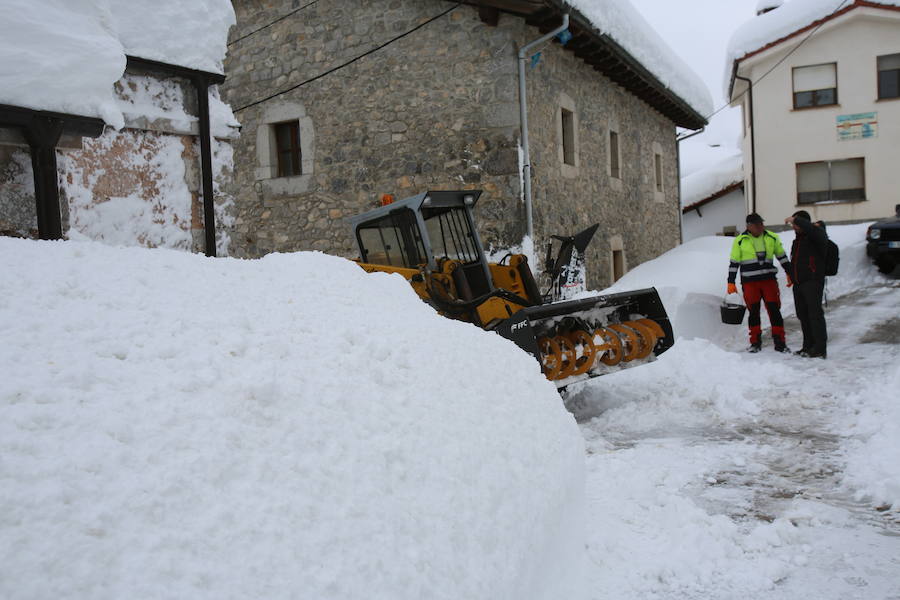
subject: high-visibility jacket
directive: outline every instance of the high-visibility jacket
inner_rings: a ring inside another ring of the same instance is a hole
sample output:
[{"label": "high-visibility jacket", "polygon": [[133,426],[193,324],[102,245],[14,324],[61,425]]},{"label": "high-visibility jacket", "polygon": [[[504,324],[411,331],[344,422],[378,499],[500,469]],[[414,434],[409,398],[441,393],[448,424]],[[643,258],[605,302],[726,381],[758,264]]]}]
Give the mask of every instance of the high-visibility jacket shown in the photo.
[{"label": "high-visibility jacket", "polygon": [[775,279],[777,271],[773,259],[777,259],[787,273],[791,273],[791,264],[784,250],[779,235],[766,229],[762,235],[764,240],[765,254],[762,258],[758,256],[751,234],[747,231],[736,237],[732,246],[728,278],[728,283],[734,283],[739,270],[742,282]]}]

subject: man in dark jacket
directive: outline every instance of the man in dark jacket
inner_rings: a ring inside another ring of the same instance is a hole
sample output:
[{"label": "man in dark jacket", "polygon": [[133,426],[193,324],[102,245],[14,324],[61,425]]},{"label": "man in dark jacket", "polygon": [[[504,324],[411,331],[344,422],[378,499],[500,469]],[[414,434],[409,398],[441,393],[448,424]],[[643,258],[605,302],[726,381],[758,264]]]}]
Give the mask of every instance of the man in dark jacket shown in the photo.
[{"label": "man in dark jacket", "polygon": [[793,290],[796,314],[801,323],[804,344],[798,354],[807,357],[827,358],[827,329],[822,303],[824,289],[827,245],[827,237],[824,228],[813,225],[808,211],[800,210],[784,221],[792,226],[796,234],[791,250],[792,278],[794,282]]}]

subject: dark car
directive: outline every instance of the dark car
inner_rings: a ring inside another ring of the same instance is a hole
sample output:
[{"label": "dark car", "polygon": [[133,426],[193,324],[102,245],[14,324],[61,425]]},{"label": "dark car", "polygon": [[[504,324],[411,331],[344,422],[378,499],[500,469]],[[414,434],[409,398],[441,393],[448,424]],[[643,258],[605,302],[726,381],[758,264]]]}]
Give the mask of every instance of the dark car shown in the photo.
[{"label": "dark car", "polygon": [[883,273],[891,273],[900,262],[900,203],[895,208],[896,216],[878,221],[869,227],[867,234],[867,255],[873,259],[879,270]]}]

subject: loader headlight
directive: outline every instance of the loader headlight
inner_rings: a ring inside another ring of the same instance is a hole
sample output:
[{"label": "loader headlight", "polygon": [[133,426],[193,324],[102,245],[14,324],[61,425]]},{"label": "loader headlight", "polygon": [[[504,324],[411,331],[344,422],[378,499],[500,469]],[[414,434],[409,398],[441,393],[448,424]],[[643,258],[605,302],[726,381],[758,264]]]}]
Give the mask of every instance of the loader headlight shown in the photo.
[{"label": "loader headlight", "polygon": [[878,228],[870,228],[869,231],[869,239],[873,240],[877,240],[880,239],[881,235],[881,230]]},{"label": "loader headlight", "polygon": [[465,205],[468,206],[473,206],[474,202],[474,196],[469,194],[463,196],[463,200]]}]

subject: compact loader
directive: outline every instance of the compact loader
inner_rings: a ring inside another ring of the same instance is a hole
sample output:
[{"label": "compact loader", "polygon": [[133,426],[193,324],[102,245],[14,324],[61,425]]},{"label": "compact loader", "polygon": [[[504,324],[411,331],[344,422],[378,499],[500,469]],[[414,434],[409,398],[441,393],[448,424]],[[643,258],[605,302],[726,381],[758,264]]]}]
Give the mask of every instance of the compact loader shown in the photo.
[{"label": "compact loader", "polygon": [[359,265],[368,272],[398,273],[407,279],[417,294],[444,316],[465,321],[508,338],[539,361],[545,376],[561,389],[572,383],[644,361],[667,350],[673,343],[673,332],[664,308],[654,288],[554,302],[570,277],[569,265],[581,254],[597,226],[570,238],[553,237],[563,242],[558,259],[551,260],[548,246],[548,273],[554,278],[548,293],[542,295],[524,254],[509,254],[495,264],[487,260],[474,224],[473,209],[482,192],[477,190],[460,191],[430,191],[403,200],[385,202],[383,206],[349,219],[360,253]]}]

